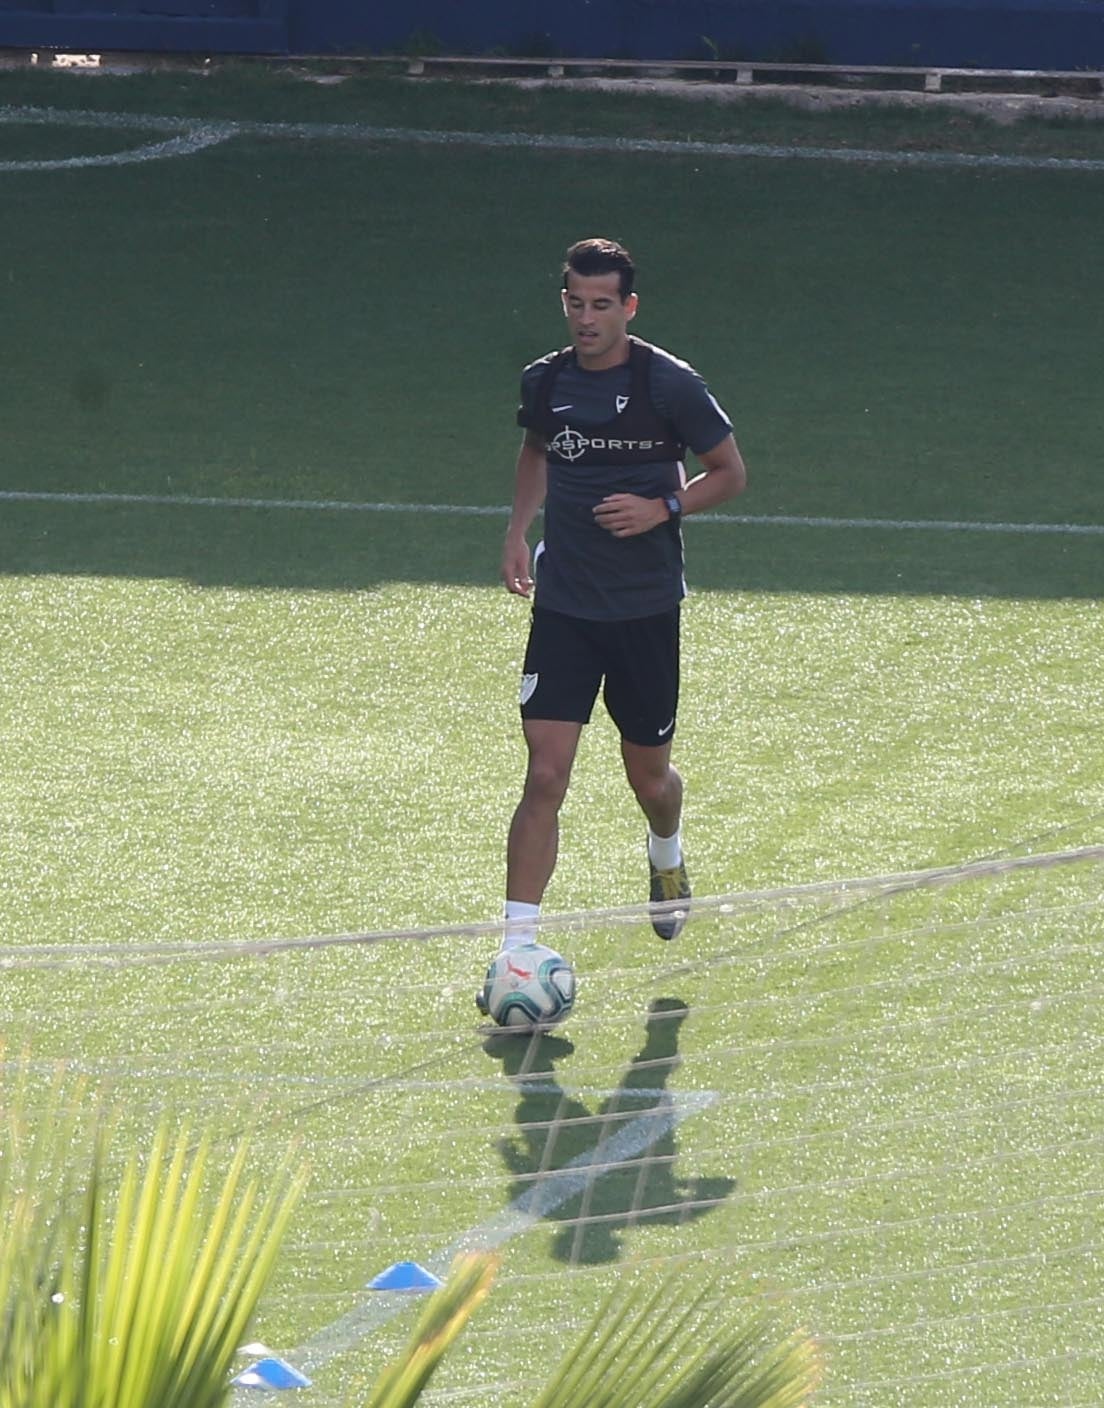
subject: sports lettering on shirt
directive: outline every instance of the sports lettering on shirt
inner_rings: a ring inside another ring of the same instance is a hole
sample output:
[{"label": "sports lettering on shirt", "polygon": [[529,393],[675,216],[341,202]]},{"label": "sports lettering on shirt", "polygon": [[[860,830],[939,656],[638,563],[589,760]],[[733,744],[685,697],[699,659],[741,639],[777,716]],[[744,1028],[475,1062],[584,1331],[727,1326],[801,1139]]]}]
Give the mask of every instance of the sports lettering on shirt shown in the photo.
[{"label": "sports lettering on shirt", "polygon": [[589,450],[602,451],[606,450],[647,452],[678,454],[666,440],[652,438],[622,438],[599,436],[586,436],[570,427],[565,427],[550,440],[548,448],[561,457],[570,461],[578,459]]}]

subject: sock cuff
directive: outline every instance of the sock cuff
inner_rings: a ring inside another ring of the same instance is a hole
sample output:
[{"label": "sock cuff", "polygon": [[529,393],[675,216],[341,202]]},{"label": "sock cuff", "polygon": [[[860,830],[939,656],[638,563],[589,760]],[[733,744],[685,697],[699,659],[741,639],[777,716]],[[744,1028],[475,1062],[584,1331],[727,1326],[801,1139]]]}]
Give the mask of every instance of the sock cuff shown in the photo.
[{"label": "sock cuff", "polygon": [[536,920],[540,913],[540,905],[527,902],[508,900],[504,903],[503,918],[506,923],[501,945],[505,949],[511,949],[517,946],[537,942]]},{"label": "sock cuff", "polygon": [[671,837],[658,837],[649,825],[648,832],[648,854],[653,864],[660,869],[670,869],[680,864],[682,860],[681,835],[681,828],[677,828]]}]

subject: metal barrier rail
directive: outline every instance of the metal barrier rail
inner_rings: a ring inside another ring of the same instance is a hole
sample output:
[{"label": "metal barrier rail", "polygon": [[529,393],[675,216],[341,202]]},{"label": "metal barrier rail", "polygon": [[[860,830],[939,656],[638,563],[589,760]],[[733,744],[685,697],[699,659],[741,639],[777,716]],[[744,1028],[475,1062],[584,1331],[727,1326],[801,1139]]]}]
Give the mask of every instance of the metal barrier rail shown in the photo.
[{"label": "metal barrier rail", "polygon": [[132,52],[81,54],[41,48],[33,50],[0,49],[0,65],[32,64],[46,67],[113,66],[136,68],[206,67],[222,58],[279,66],[302,64],[323,65],[345,73],[380,66],[403,70],[412,77],[435,73],[537,75],[553,78],[586,77],[635,77],[727,81],[743,87],[794,84],[914,90],[934,94],[945,92],[1030,92],[1045,96],[1074,96],[1094,98],[1104,96],[1104,70],[1050,70],[813,63],[742,60],[668,60],[589,57],[578,58],[517,56],[289,54],[213,56],[186,54]]},{"label": "metal barrier rail", "polygon": [[421,75],[443,70],[543,72],[548,77],[623,75],[645,77],[728,77],[741,86],[799,81],[815,83],[852,79],[869,83],[879,80],[887,87],[915,87],[927,93],[941,93],[947,80],[956,92],[984,89],[998,83],[1029,84],[1040,89],[1078,89],[1087,96],[1104,96],[1104,72],[1093,70],[1048,70],[966,69],[928,66],[819,64],[772,61],[675,60],[669,61],[592,58],[475,57],[420,54],[404,60],[373,58],[368,62],[404,62],[408,74]]}]

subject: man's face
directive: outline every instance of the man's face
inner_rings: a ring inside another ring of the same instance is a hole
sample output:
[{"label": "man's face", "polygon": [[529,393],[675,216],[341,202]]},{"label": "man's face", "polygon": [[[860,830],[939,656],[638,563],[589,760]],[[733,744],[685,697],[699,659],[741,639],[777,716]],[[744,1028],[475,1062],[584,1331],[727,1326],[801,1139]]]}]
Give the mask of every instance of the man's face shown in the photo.
[{"label": "man's face", "polygon": [[637,295],[632,293],[623,301],[620,294],[619,275],[615,272],[585,277],[569,269],[562,297],[564,311],[579,363],[587,370],[600,370],[620,364],[628,358],[627,325],[637,310]]}]

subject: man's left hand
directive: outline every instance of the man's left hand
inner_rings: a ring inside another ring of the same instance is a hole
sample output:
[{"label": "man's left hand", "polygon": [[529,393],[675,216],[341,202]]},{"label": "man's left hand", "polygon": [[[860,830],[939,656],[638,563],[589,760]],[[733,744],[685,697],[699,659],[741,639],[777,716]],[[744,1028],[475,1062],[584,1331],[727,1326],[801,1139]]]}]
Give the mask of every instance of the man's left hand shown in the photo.
[{"label": "man's left hand", "polygon": [[608,496],[596,505],[593,512],[598,524],[617,537],[627,537],[641,534],[650,530],[668,519],[668,511],[662,498],[648,498],[626,493],[621,493]]}]

